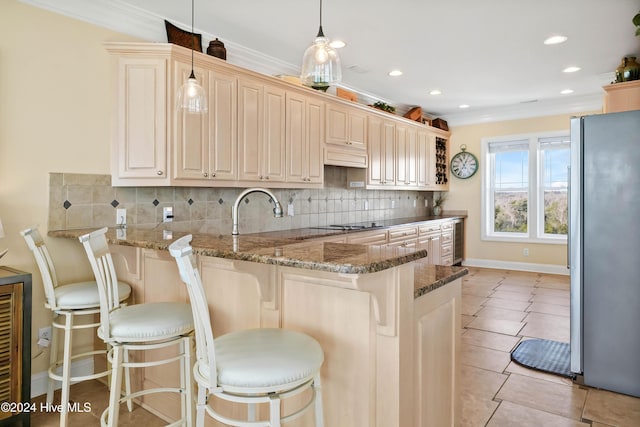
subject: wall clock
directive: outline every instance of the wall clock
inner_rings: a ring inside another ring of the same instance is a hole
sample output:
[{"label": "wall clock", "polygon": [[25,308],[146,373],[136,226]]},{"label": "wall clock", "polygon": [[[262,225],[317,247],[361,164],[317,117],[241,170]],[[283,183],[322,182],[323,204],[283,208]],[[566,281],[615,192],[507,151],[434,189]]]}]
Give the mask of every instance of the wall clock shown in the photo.
[{"label": "wall clock", "polygon": [[451,173],[456,177],[461,179],[465,179],[469,178],[475,174],[478,168],[479,163],[476,157],[472,153],[466,152],[466,145],[461,145],[460,147],[461,151],[453,156],[451,163]]}]

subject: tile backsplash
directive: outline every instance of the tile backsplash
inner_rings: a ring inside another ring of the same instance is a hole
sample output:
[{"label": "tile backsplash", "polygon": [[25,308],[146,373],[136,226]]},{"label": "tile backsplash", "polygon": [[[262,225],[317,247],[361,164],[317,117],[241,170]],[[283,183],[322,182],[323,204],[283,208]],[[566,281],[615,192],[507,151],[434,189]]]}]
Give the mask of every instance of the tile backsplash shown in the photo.
[{"label": "tile backsplash", "polygon": [[[127,211],[127,225],[155,227],[162,222],[162,207],[173,206],[174,219],[171,228],[177,231],[194,231],[225,234],[231,232],[231,206],[243,188],[161,187],[112,187],[110,175],[50,173],[49,230],[116,226],[116,209],[124,207]],[[321,189],[270,189],[282,204],[285,214],[284,218],[274,218],[272,212],[273,204],[264,193],[251,193],[244,198],[239,211],[240,233],[271,231],[318,226],[411,217],[426,215],[430,210],[424,206],[426,198],[431,206],[432,192],[346,189],[347,175],[345,168],[325,166],[325,187]],[[287,216],[290,204],[293,209],[293,216]]]}]

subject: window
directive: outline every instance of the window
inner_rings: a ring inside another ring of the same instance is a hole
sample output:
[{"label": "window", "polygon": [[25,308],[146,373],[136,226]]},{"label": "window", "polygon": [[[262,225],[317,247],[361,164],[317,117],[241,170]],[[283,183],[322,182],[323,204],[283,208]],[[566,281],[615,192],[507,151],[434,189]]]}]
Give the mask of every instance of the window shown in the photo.
[{"label": "window", "polygon": [[566,239],[568,218],[568,169],[570,157],[570,144],[568,131],[559,133],[526,135],[496,138],[487,138],[482,140],[482,151],[485,164],[482,191],[482,239],[487,240],[516,241],[532,241],[565,243]]}]

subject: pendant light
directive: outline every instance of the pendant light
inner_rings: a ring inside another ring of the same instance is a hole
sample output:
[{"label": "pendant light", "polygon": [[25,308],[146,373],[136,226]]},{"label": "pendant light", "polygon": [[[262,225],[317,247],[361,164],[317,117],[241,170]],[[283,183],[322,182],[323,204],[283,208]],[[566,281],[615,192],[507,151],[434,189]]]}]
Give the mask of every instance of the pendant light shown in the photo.
[{"label": "pendant light", "polygon": [[318,33],[312,45],[306,49],[303,58],[301,74],[301,80],[304,85],[312,87],[315,89],[326,91],[330,84],[341,81],[341,69],[339,56],[334,48],[330,46],[330,40],[324,35],[322,25],[322,0],[320,0],[320,23]]},{"label": "pendant light", "polygon": [[180,88],[177,95],[177,110],[184,110],[188,113],[197,114],[203,114],[208,112],[207,100],[206,93],[203,87],[199,85],[195,77],[194,70],[194,45],[197,39],[193,37],[194,27],[194,0],[192,0],[191,15],[192,42],[191,55],[191,72],[189,77],[185,83]]}]

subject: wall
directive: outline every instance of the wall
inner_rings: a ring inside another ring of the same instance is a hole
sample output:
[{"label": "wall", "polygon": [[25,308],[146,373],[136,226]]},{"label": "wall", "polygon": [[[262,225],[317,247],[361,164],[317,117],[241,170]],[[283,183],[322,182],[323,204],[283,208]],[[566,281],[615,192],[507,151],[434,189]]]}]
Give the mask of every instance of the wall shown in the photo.
[{"label": "wall", "polygon": [[[471,178],[463,180],[451,176],[449,197],[445,205],[446,209],[467,209],[469,218],[465,221],[466,231],[466,249],[465,257],[467,265],[490,266],[507,268],[533,269],[566,274],[566,244],[512,243],[484,241],[480,240],[481,230],[481,186],[484,167],[481,157],[481,138],[562,130],[569,131],[570,117],[580,114],[568,114],[507,121],[452,127],[451,148],[451,156],[460,151],[460,146],[465,143],[468,152],[472,153],[478,158],[480,165],[478,172]],[[529,250],[529,256],[525,257],[522,252],[526,246]]]},{"label": "wall", "polygon": [[[44,309],[42,283],[32,256],[18,231],[32,225],[39,225],[43,235],[47,230],[49,195],[49,171],[100,174],[109,174],[110,85],[109,56],[102,47],[103,41],[124,41],[132,38],[10,0],[2,0],[0,19],[0,212],[6,235],[0,242],[0,248],[9,247],[9,252],[0,262],[33,273],[33,350],[32,373],[41,373],[48,365],[48,352],[39,353],[35,338],[38,328],[50,324],[51,312]],[[91,272],[79,242],[45,238],[55,263],[60,281],[82,280],[91,277]],[[76,339],[77,347],[84,348],[90,345],[93,334]]]}]

